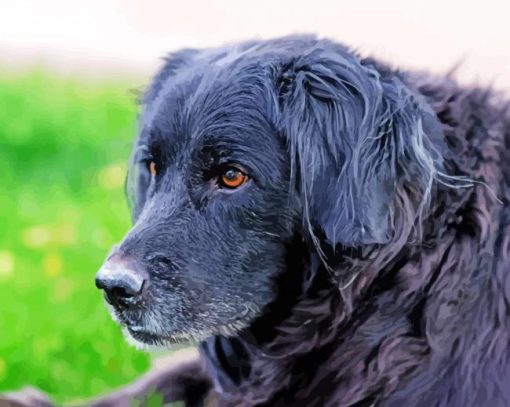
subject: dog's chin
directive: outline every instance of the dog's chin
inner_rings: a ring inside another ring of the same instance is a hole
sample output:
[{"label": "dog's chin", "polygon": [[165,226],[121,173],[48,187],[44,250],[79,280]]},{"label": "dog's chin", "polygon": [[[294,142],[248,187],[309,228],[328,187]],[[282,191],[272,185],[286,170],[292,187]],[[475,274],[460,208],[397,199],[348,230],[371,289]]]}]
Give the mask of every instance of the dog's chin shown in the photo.
[{"label": "dog's chin", "polygon": [[[201,340],[195,335],[181,333],[172,335],[167,335],[157,334],[135,327],[124,326],[122,329],[127,342],[139,349],[144,350],[157,350],[169,348],[181,345],[187,345],[189,346],[197,344]],[[203,338],[204,340],[208,335]]]},{"label": "dog's chin", "polygon": [[181,332],[172,334],[157,334],[144,329],[140,327],[123,325],[122,329],[127,342],[139,349],[149,351],[153,350],[155,351],[170,348],[181,345],[191,346],[195,346],[210,337],[216,335],[222,335],[226,337],[230,337],[235,336],[248,326],[244,324],[237,324],[234,326],[230,325],[222,327],[217,327],[213,330],[189,330],[185,332]]},{"label": "dog's chin", "polygon": [[246,310],[231,321],[223,324],[215,322],[202,327],[199,329],[189,326],[182,330],[174,332],[167,332],[161,327],[171,325],[153,318],[148,320],[148,324],[141,324],[131,323],[115,310],[113,306],[107,304],[111,316],[114,321],[122,327],[122,330],[127,342],[139,349],[144,350],[158,350],[183,345],[192,346],[197,345],[211,336],[220,335],[227,337],[237,336],[240,332],[248,328],[258,315],[257,311],[255,307],[247,307]]},{"label": "dog's chin", "polygon": [[121,321],[116,321],[121,324],[124,335],[129,343],[141,350],[157,350],[174,347],[180,345],[195,346],[210,337],[216,335],[221,335],[227,337],[232,337],[236,336],[251,325],[248,321],[237,321],[224,325],[217,325],[210,328],[195,329],[190,327],[183,331],[168,333],[157,333],[152,331],[148,328],[143,326],[137,326],[126,324]]}]

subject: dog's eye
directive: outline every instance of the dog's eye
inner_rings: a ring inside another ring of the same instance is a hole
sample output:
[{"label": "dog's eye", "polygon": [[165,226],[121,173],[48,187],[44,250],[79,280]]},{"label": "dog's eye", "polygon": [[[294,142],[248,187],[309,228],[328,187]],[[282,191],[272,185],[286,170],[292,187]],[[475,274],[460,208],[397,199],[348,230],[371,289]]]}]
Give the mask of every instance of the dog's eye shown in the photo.
[{"label": "dog's eye", "polygon": [[157,174],[157,170],[156,163],[153,161],[149,161],[148,165],[150,173],[154,178]]},{"label": "dog's eye", "polygon": [[238,168],[234,167],[227,167],[218,179],[218,182],[221,187],[232,189],[238,188],[247,182],[249,178],[247,174],[246,174]]}]

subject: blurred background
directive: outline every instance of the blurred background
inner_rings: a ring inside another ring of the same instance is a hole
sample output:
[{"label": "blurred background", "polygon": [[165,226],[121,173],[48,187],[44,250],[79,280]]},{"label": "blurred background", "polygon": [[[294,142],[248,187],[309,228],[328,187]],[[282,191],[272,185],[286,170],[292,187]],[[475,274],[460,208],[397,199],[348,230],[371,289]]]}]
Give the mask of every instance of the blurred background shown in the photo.
[{"label": "blurred background", "polygon": [[136,128],[136,94],[143,89],[166,53],[184,47],[205,47],[254,37],[265,38],[294,33],[314,33],[346,43],[363,54],[374,55],[398,67],[427,70],[441,75],[460,63],[456,76],[460,82],[490,84],[503,90],[510,90],[510,4],[505,0],[467,1],[389,1],[261,0],[254,2],[227,0],[191,1],[121,0],[70,1],[66,0],[0,0],[0,392],[32,384],[46,391],[58,402],[78,401],[104,392],[132,380],[150,367],[153,358],[128,346],[106,312],[100,292],[94,288],[93,277],[112,244],[121,239],[131,224],[123,193],[126,163]]}]

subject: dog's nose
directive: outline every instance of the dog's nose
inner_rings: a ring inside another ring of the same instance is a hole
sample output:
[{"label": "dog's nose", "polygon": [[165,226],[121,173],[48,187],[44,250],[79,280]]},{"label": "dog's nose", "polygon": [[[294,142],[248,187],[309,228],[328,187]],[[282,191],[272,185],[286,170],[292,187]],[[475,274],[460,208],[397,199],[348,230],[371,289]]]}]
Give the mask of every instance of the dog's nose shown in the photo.
[{"label": "dog's nose", "polygon": [[146,284],[146,277],[133,262],[116,255],[107,260],[96,275],[95,282],[98,288],[104,290],[107,301],[114,305],[123,306],[131,304],[140,298]]}]

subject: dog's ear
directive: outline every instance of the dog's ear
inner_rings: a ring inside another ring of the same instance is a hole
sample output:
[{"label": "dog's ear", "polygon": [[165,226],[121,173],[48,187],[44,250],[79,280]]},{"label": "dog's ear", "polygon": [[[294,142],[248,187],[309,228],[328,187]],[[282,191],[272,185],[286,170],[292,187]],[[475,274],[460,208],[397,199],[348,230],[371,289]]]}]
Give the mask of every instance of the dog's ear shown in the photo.
[{"label": "dog's ear", "polygon": [[439,153],[442,136],[441,126],[431,108],[392,72],[379,70],[369,61],[362,62],[340,45],[332,51],[330,43],[328,50],[318,47],[306,55],[298,57],[284,65],[277,76],[280,116],[279,127],[287,138],[291,159],[292,181],[301,196],[305,226],[314,240],[334,248],[338,245],[349,247],[386,243],[410,233],[430,195],[433,180],[440,171],[442,159]]}]

